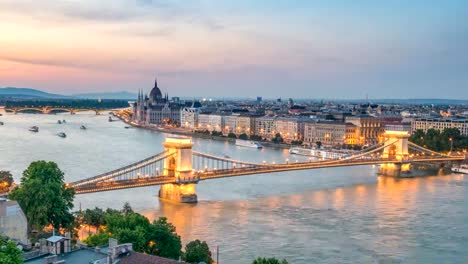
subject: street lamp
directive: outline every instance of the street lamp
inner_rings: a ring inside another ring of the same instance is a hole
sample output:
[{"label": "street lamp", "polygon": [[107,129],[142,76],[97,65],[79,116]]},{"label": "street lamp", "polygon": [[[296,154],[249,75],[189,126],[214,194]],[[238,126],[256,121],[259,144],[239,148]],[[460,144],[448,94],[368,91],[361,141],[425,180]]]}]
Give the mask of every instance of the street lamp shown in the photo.
[{"label": "street lamp", "polygon": [[451,144],[450,147],[450,153],[452,153],[453,145],[453,138],[449,138],[450,144]]}]

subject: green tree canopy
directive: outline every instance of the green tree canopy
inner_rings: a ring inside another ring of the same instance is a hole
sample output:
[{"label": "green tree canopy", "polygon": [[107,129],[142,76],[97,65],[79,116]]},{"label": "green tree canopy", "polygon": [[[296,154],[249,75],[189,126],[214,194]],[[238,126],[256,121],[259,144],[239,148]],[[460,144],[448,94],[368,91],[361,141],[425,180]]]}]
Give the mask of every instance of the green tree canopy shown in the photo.
[{"label": "green tree canopy", "polygon": [[239,139],[246,140],[249,138],[247,134],[245,133],[243,133],[239,135]]},{"label": "green tree canopy", "polygon": [[124,206],[125,210],[120,211],[114,210],[107,210],[105,216],[106,230],[90,236],[85,241],[89,246],[104,245],[109,237],[115,238],[121,243],[132,243],[135,251],[152,254],[167,258],[178,259],[181,255],[181,251],[182,247],[180,237],[176,232],[176,228],[164,218],[160,218],[152,223],[144,216],[127,209],[131,206]]},{"label": "green tree canopy", "polygon": [[185,247],[184,260],[189,263],[200,263],[198,262],[212,263],[211,253],[209,249],[208,245],[205,241],[201,241],[197,239],[188,243]]},{"label": "green tree canopy", "polygon": [[414,143],[434,151],[443,152],[452,150],[455,151],[464,149],[468,149],[468,137],[461,134],[459,128],[446,128],[440,132],[438,130],[430,128],[432,129],[428,129],[426,133],[422,130],[417,130],[410,136],[409,140]]},{"label": "green tree canopy", "polygon": [[159,256],[168,258],[177,259],[181,256],[181,252],[182,246],[180,236],[176,232],[175,226],[168,222],[166,217],[161,217],[157,220],[153,221],[150,232],[150,241],[154,241],[154,245],[151,249],[151,253],[153,253]]},{"label": "green tree canopy", "polygon": [[0,263],[5,264],[19,264],[23,263],[23,258],[21,250],[18,249],[14,241],[10,240],[6,237],[0,236]]},{"label": "green tree canopy", "polygon": [[262,140],[262,137],[258,135],[251,135],[250,138],[251,140],[260,141]]},{"label": "green tree canopy", "polygon": [[284,143],[282,142],[284,141],[280,133],[276,133],[276,134],[274,138],[273,137],[271,141],[278,144],[280,143]]},{"label": "green tree canopy", "polygon": [[237,137],[234,133],[230,132],[228,135],[229,138],[237,138]]},{"label": "green tree canopy", "polygon": [[13,190],[9,196],[13,200],[17,200],[28,219],[28,224],[30,228],[40,230],[45,226],[50,224],[57,229],[61,227],[68,228],[73,222],[74,218],[70,211],[73,206],[74,189],[68,188],[64,182],[64,173],[58,167],[56,163],[43,161],[36,161],[31,163],[27,169],[23,173],[21,180],[21,185]]},{"label": "green tree canopy", "polygon": [[281,260],[281,261],[275,258],[258,258],[251,263],[253,264],[288,264],[288,263],[285,259]]}]

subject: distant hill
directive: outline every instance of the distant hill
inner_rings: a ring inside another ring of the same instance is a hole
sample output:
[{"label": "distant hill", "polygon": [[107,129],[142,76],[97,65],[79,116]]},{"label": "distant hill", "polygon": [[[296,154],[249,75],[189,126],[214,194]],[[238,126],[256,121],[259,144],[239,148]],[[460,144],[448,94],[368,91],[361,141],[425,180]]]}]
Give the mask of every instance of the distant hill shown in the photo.
[{"label": "distant hill", "polygon": [[128,92],[126,91],[121,91],[117,92],[113,92],[91,93],[77,94],[71,95],[74,97],[86,99],[99,99],[97,98],[106,99],[129,100],[134,100],[137,98],[137,94]]},{"label": "distant hill", "polygon": [[24,98],[52,98],[57,99],[70,98],[67,96],[61,95],[44,92],[36,89],[28,88],[27,88],[26,88],[4,87],[6,88],[0,88],[0,97]]}]

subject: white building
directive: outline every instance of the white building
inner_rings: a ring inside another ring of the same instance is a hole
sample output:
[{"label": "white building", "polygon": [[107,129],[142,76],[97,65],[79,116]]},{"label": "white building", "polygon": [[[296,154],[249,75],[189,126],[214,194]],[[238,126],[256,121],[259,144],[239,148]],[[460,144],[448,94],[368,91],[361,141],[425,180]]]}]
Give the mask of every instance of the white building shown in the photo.
[{"label": "white building", "polygon": [[221,132],[223,127],[224,127],[224,119],[222,115],[218,114],[199,114],[198,117],[198,126],[197,130],[202,131],[207,131],[205,130],[211,131],[209,132],[216,131]]},{"label": "white building", "polygon": [[304,130],[304,122],[297,118],[277,118],[275,122],[275,127],[276,133],[280,133],[281,136],[286,143],[289,143],[294,140],[303,140]]},{"label": "white building", "polygon": [[237,121],[238,116],[232,115],[228,115],[223,117],[224,119],[224,124],[223,133],[224,135],[228,135],[230,133],[236,133]]},{"label": "white building", "polygon": [[417,130],[422,130],[426,133],[428,129],[435,129],[441,132],[446,128],[458,128],[461,134],[468,137],[468,119],[462,118],[418,118],[411,122],[411,129],[413,133]]},{"label": "white building", "polygon": [[180,113],[181,118],[180,123],[182,128],[183,127],[189,129],[194,130],[198,128],[200,109],[199,107],[195,107],[193,103],[191,107],[185,107],[181,109],[181,115]]}]

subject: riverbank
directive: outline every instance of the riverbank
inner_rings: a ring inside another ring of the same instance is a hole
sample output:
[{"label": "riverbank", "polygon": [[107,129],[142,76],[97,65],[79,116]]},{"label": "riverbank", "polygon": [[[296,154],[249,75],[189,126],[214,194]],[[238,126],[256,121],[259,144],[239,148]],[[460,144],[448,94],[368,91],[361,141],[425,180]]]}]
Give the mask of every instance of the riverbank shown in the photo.
[{"label": "riverbank", "polygon": [[[236,139],[223,136],[214,136],[210,134],[193,132],[191,130],[187,130],[182,128],[168,127],[149,126],[135,123],[130,121],[127,117],[122,116],[117,113],[114,113],[114,116],[120,119],[124,123],[133,127],[169,134],[186,136],[213,140],[229,142],[234,144]],[[265,147],[280,149],[288,149],[294,145],[284,143],[280,144],[267,141],[257,141]]]}]

